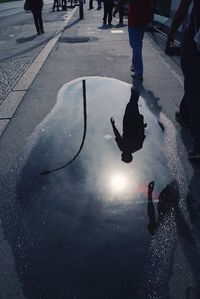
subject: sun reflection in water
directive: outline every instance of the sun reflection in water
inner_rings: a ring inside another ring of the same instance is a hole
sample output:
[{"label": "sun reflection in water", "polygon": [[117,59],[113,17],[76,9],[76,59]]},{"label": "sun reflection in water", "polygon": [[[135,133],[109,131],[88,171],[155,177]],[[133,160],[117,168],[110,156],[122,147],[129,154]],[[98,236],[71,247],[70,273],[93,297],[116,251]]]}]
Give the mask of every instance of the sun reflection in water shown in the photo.
[{"label": "sun reflection in water", "polygon": [[128,185],[128,180],[126,176],[122,174],[118,173],[119,174],[115,174],[110,177],[110,184],[111,190],[115,192],[115,193],[119,193],[125,191],[127,189]]},{"label": "sun reflection in water", "polygon": [[107,177],[107,189],[111,197],[113,196],[123,200],[126,198],[126,199],[131,198],[133,197],[136,185],[137,184],[132,174],[129,172],[117,170],[118,171],[113,171],[108,173],[106,177]]}]

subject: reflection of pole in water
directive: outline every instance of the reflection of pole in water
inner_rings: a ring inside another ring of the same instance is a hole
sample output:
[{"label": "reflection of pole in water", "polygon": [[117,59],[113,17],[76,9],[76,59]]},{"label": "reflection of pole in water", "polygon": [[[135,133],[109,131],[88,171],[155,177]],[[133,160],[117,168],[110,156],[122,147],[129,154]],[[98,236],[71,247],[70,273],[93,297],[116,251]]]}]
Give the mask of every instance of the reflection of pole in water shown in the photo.
[{"label": "reflection of pole in water", "polygon": [[82,80],[83,99],[83,105],[84,123],[84,129],[82,141],[79,149],[76,155],[68,162],[62,166],[59,167],[54,169],[42,171],[40,174],[41,175],[47,175],[53,172],[55,172],[64,168],[70,164],[77,158],[81,151],[83,147],[86,135],[87,127],[87,118],[86,95],[86,84],[85,80]]}]

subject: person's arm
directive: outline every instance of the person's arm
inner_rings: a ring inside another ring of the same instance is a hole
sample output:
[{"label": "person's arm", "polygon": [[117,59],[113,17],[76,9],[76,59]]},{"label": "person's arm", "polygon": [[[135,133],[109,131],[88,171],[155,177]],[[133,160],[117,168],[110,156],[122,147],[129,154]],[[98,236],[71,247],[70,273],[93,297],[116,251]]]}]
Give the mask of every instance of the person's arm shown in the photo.
[{"label": "person's arm", "polygon": [[182,23],[188,12],[189,7],[192,1],[193,0],[181,0],[180,4],[175,14],[169,31],[167,39],[167,47],[171,45],[170,44],[174,42],[174,35],[177,30]]},{"label": "person's arm", "polygon": [[115,125],[115,122],[113,117],[111,117],[110,121],[112,125],[113,131],[117,140],[121,140],[121,136]]}]

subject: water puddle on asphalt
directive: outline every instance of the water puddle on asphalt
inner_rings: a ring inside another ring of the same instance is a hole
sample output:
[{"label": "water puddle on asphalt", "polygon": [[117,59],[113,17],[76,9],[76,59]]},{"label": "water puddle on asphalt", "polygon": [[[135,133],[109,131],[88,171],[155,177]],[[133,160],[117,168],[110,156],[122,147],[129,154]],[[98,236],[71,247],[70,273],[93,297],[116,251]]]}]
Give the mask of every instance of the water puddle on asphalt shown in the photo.
[{"label": "water puddle on asphalt", "polygon": [[[17,263],[26,293],[32,294],[30,298],[85,298],[89,299],[134,298],[146,298],[151,292],[167,292],[166,281],[163,288],[159,279],[168,266],[168,260],[159,259],[156,268],[162,270],[157,273],[157,279],[151,281],[148,275],[152,274],[150,269],[155,261],[148,264],[150,247],[154,241],[155,255],[168,257],[175,240],[174,210],[179,197],[177,184],[171,179],[164,150],[164,140],[163,131],[155,116],[148,108],[144,98],[131,89],[131,85],[115,79],[96,77],[85,77],[73,81],[64,85],[59,92],[57,103],[51,112],[38,127],[31,137],[31,149],[18,179],[17,196],[21,204],[20,216],[17,221],[18,235],[21,246],[21,256]],[[13,247],[13,251],[18,255],[19,248]],[[163,240],[168,240],[167,247],[163,245]],[[160,246],[155,245],[157,238]]]}]

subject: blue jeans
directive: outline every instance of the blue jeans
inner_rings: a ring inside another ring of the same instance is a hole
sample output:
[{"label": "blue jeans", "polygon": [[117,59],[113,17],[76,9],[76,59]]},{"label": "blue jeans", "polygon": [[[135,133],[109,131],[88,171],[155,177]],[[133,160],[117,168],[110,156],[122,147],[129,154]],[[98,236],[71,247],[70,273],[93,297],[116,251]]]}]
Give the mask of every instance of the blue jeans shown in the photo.
[{"label": "blue jeans", "polygon": [[132,66],[136,74],[141,75],[143,75],[143,67],[142,50],[143,40],[145,28],[143,27],[128,27],[129,38],[129,42],[132,49]]}]

